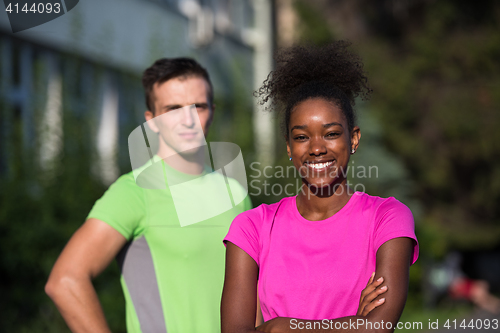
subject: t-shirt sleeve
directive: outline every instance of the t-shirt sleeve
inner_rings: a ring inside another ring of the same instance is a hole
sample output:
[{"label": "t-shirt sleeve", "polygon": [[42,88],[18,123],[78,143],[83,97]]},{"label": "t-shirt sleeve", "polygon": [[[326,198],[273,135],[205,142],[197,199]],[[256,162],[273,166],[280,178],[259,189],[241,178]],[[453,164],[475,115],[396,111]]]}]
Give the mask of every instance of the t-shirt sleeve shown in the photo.
[{"label": "t-shirt sleeve", "polygon": [[103,221],[111,226],[123,235],[126,239],[130,240],[134,236],[134,232],[138,227],[145,213],[145,207],[142,189],[136,184],[132,175],[128,174],[122,176],[115,182],[109,188],[99,200],[97,200],[86,219],[95,218]]},{"label": "t-shirt sleeve", "polygon": [[260,251],[259,242],[259,232],[256,219],[258,214],[254,214],[260,207],[241,213],[234,219],[226,236],[223,241],[225,245],[228,241],[239,247],[255,260],[256,263],[259,264],[259,255]]},{"label": "t-shirt sleeve", "polygon": [[407,237],[414,240],[414,247],[412,265],[417,260],[419,252],[419,247],[415,232],[413,215],[408,207],[394,198],[390,198],[381,204],[377,210],[375,219],[374,244],[374,249],[376,253],[380,246],[389,240],[400,237]]}]

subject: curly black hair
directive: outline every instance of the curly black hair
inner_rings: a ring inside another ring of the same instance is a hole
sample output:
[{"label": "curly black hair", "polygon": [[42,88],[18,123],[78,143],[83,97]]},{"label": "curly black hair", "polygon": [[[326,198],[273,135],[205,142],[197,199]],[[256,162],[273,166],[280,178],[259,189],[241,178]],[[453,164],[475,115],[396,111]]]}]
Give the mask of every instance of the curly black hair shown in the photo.
[{"label": "curly black hair", "polygon": [[333,102],[339,106],[347,120],[350,132],[354,127],[356,118],[353,108],[357,95],[367,100],[372,90],[368,85],[368,81],[363,68],[363,64],[359,56],[349,51],[350,42],[344,41],[337,41],[323,47],[303,46],[297,46],[281,50],[275,56],[277,68],[269,74],[261,87],[253,95],[260,98],[260,104],[264,105],[271,99],[272,103],[265,108],[273,110],[279,110],[282,116],[281,127],[284,135],[288,140],[290,113],[297,104],[309,98],[321,97]]}]

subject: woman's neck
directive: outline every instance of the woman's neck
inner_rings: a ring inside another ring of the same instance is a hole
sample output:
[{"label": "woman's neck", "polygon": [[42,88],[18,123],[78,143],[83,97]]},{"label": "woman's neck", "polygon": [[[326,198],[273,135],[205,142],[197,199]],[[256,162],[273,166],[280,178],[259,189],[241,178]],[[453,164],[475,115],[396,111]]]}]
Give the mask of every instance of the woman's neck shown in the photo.
[{"label": "woman's neck", "polygon": [[304,183],[301,190],[297,196],[297,209],[302,216],[308,220],[317,221],[326,219],[332,216],[343,208],[347,203],[354,192],[347,184],[346,178],[341,181],[321,188],[308,186],[308,184]]}]

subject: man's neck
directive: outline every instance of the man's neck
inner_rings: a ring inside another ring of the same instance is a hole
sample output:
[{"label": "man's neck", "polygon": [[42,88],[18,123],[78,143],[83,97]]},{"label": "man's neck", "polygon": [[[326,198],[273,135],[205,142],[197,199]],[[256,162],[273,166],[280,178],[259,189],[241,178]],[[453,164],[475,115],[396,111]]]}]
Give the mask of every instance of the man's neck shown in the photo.
[{"label": "man's neck", "polygon": [[206,148],[202,146],[198,148],[196,152],[188,153],[184,154],[176,152],[171,148],[165,145],[160,144],[157,154],[160,158],[164,160],[168,165],[174,169],[183,173],[188,174],[197,175],[202,173],[204,169],[205,153]]}]

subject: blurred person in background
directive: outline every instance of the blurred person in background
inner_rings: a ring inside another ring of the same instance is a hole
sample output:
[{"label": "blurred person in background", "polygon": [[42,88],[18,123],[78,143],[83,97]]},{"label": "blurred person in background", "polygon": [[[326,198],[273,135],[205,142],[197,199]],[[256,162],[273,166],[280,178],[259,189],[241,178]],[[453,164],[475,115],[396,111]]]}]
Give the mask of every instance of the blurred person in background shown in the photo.
[{"label": "blurred person in background", "polygon": [[[181,227],[171,192],[167,184],[163,189],[153,189],[140,187],[132,171],[120,177],[95,204],[83,225],[75,232],[56,261],[45,288],[73,332],[110,332],[92,281],[117,257],[122,272],[121,281],[126,303],[126,322],[128,332],[214,332],[220,332],[220,301],[223,283],[225,249],[221,242],[235,216],[252,207],[248,196],[228,211],[195,224]],[[185,58],[159,59],[143,73],[147,110],[144,114],[150,128],[159,135],[158,153],[152,158],[153,168],[160,167],[159,177],[144,170],[148,182],[165,184],[164,173],[170,182],[186,182],[204,175],[209,180],[220,176],[204,165],[206,151],[200,145],[205,139],[214,116],[213,88],[207,71],[193,59]],[[194,210],[199,209],[186,198],[183,209]]]},{"label": "blurred person in background", "polygon": [[442,262],[431,267],[428,278],[429,288],[428,289],[430,293],[428,296],[432,299],[432,305],[436,305],[437,301],[445,296],[449,296],[452,300],[464,300],[472,303],[480,309],[495,314],[500,314],[500,299],[494,295],[490,293],[490,287],[488,281],[477,279],[472,279],[465,274],[462,269],[462,257],[460,253],[453,251],[448,254]]},{"label": "blurred person in background", "polygon": [[[253,317],[257,301],[255,295],[258,288],[261,309],[265,323],[255,329],[261,332],[337,332],[341,326],[343,332],[374,331],[367,326],[352,328],[351,322],[366,321],[379,324],[378,332],[390,332],[394,330],[404,308],[408,292],[410,266],[418,259],[418,248],[412,212],[405,205],[394,198],[380,198],[349,189],[346,177],[350,156],[358,149],[361,135],[359,127],[355,126],[354,98],[359,95],[366,97],[370,91],[361,60],[348,50],[349,43],[340,41],[321,48],[296,47],[282,50],[276,57],[277,69],[273,71],[258,92],[265,102],[271,98],[283,106],[283,130],[289,158],[301,176],[303,185],[297,196],[285,198],[274,204],[260,206],[236,216],[224,241],[227,246],[225,279],[221,308],[222,332],[230,333],[255,331]],[[371,301],[380,303],[367,314],[360,310],[359,295],[363,295],[364,283],[375,270],[375,281],[383,280],[384,295],[378,295]]]}]

